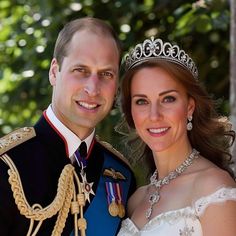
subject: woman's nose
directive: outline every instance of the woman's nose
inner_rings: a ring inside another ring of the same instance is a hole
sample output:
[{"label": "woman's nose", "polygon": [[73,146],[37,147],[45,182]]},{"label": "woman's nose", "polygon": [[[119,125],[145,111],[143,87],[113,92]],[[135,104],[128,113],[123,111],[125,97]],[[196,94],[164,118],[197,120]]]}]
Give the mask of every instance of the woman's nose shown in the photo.
[{"label": "woman's nose", "polygon": [[151,106],[150,109],[150,115],[149,113],[150,117],[150,120],[155,121],[161,118],[162,116],[162,114],[161,107],[158,105],[155,104]]}]

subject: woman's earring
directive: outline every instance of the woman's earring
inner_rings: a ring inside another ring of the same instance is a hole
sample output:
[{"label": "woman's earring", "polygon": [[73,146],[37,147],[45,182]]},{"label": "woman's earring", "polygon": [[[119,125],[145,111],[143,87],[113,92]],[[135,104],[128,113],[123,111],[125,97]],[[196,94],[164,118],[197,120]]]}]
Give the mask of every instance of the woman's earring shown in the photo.
[{"label": "woman's earring", "polygon": [[192,130],[193,126],[192,122],[191,122],[193,117],[191,116],[188,117],[187,130],[190,131]]}]

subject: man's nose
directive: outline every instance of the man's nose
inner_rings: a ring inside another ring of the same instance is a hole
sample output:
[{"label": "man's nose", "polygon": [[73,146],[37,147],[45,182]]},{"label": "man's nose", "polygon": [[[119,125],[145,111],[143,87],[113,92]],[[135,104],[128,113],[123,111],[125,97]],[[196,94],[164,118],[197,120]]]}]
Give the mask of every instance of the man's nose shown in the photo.
[{"label": "man's nose", "polygon": [[87,79],[84,89],[87,94],[92,97],[97,96],[100,92],[100,82],[99,78],[97,74],[91,74]]}]

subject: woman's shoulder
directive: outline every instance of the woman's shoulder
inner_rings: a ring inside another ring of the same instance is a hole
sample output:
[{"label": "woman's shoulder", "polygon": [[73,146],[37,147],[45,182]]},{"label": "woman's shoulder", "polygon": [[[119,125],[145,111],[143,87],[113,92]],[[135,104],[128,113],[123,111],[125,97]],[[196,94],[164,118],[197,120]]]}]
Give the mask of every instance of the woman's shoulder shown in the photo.
[{"label": "woman's shoulder", "polygon": [[206,196],[210,194],[223,187],[228,188],[236,188],[236,183],[234,179],[232,178],[228,172],[218,167],[209,161],[203,158],[202,160],[201,167],[196,173],[196,176],[194,182],[195,192],[194,194],[196,198],[201,198],[202,196]]},{"label": "woman's shoulder", "polygon": [[[194,182],[194,190],[192,194],[192,206],[194,207],[195,211],[199,217],[203,215],[206,210],[210,206],[216,206],[220,203],[225,203],[231,204],[235,209],[236,193],[236,183],[234,179],[230,175],[228,172],[218,167],[211,162],[206,159],[203,158],[202,157],[198,163],[198,167],[195,173]],[[229,203],[229,200],[234,200],[232,201]],[[219,209],[222,211],[222,208]]]},{"label": "woman's shoulder", "polygon": [[200,173],[199,179],[199,183],[201,181],[204,186],[205,184],[207,188],[211,187],[213,188],[222,185],[234,187],[236,187],[236,183],[234,179],[232,178],[228,172],[214,165],[215,166],[208,166],[210,167]]}]

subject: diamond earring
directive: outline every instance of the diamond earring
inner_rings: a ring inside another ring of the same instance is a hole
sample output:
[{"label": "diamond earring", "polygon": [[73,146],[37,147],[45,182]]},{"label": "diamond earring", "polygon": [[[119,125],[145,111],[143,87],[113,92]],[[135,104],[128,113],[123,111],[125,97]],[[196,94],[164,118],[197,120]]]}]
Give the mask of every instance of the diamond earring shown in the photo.
[{"label": "diamond earring", "polygon": [[192,122],[191,122],[193,117],[191,116],[188,117],[187,130],[190,131],[192,130],[193,126]]}]

